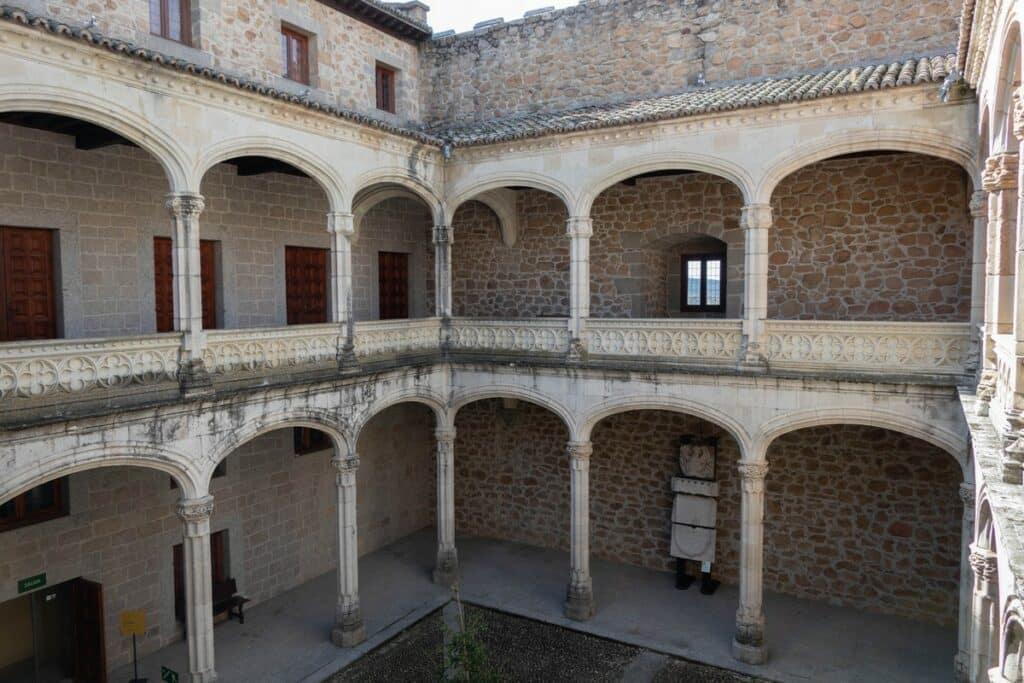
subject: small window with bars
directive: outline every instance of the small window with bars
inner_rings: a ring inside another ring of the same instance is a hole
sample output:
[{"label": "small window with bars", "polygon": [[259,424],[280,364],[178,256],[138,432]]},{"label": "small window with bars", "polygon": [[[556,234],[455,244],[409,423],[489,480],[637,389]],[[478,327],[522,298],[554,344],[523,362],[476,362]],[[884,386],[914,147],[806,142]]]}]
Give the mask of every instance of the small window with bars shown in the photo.
[{"label": "small window with bars", "polygon": [[152,34],[191,46],[191,0],[149,0],[150,18],[150,30]]},{"label": "small window with bars", "polygon": [[725,253],[700,255],[682,255],[682,275],[681,310],[685,312],[725,312]]}]

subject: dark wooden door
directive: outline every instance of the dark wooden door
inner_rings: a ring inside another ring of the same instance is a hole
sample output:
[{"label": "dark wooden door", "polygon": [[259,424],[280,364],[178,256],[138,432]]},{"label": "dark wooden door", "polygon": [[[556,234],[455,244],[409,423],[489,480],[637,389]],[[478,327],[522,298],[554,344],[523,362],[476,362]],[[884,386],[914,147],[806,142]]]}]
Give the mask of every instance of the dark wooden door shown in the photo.
[{"label": "dark wooden door", "polygon": [[401,319],[409,317],[409,293],[408,254],[391,252],[379,252],[379,316],[381,320],[390,319]]},{"label": "dark wooden door", "polygon": [[0,318],[0,341],[9,341],[56,338],[57,333],[52,231],[40,229],[0,228],[0,299],[6,308]]},{"label": "dark wooden door", "polygon": [[74,627],[74,679],[76,683],[107,683],[104,630],[103,592],[100,584],[77,578],[72,587],[72,596]]},{"label": "dark wooden door", "polygon": [[286,281],[287,325],[327,323],[327,261],[328,253],[326,249],[286,246]]},{"label": "dark wooden door", "polygon": [[[170,238],[154,237],[154,280],[157,332],[170,332],[174,330],[173,260],[173,244]],[[217,329],[217,288],[216,241],[200,240],[201,295],[204,329]]]}]

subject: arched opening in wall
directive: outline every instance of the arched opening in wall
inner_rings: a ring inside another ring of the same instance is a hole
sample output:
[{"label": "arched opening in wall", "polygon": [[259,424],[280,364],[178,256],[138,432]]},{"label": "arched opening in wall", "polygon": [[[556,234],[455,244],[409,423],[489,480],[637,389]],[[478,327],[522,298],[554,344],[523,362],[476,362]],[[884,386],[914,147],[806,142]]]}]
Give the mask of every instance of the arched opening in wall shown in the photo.
[{"label": "arched opening in wall", "polygon": [[1024,683],[1024,624],[1015,616],[1008,621],[1005,631],[1001,669],[1002,680],[1008,683]]},{"label": "arched opening in wall", "polygon": [[545,600],[552,599],[555,606],[563,598],[566,577],[564,557],[569,548],[570,518],[570,469],[566,449],[569,438],[568,429],[557,414],[537,404],[516,398],[486,398],[469,403],[460,408],[455,418],[456,435],[454,457],[455,518],[463,589],[472,591],[477,568],[500,567],[516,590],[543,591]]},{"label": "arched opening in wall", "polygon": [[970,663],[972,680],[985,680],[991,668],[1000,665],[1000,621],[1002,603],[1000,597],[998,550],[995,522],[989,501],[984,496],[979,506],[977,524],[977,537],[970,556],[973,592],[972,606],[971,657]]},{"label": "arched opening in wall", "polygon": [[427,318],[435,315],[436,306],[435,285],[435,249],[433,243],[434,210],[420,195],[405,187],[390,183],[378,183],[357,192],[353,206],[355,232],[352,247],[352,279],[354,316],[357,321]]},{"label": "arched opening in wall", "polygon": [[962,523],[962,504],[958,491],[963,477],[960,465],[949,453],[925,441],[891,430],[870,426],[841,424],[801,428],[778,437],[769,447],[764,522],[764,589],[869,613],[902,618],[907,634],[928,628],[955,651],[955,629],[958,618]]},{"label": "arched opening in wall", "polygon": [[[606,188],[595,198],[591,211],[593,234],[590,241],[591,318],[740,317],[743,297],[744,235],[740,222],[743,199],[740,189],[731,181],[710,173],[668,168],[629,177]],[[687,268],[687,277],[681,277],[681,268]]]},{"label": "arched opening in wall", "polygon": [[119,133],[85,119],[37,111],[7,111],[0,114],[0,184],[7,188],[0,200],[0,342],[37,339],[114,337],[152,333],[155,327],[151,286],[141,286],[152,279],[152,255],[145,243],[170,228],[164,201],[172,180],[165,165],[141,145]]},{"label": "arched opening in wall", "polygon": [[973,225],[968,210],[972,184],[965,170],[955,163],[924,155],[880,150],[847,154],[812,163],[782,179],[772,195],[773,224],[769,239],[768,290],[768,317],[773,319],[929,322],[961,322],[969,319],[971,302],[971,264]]},{"label": "arched opening in wall", "polygon": [[0,502],[0,570],[7,579],[0,586],[0,675],[3,680],[128,680],[132,640],[121,636],[118,618],[122,610],[143,611],[148,627],[137,636],[139,655],[145,656],[183,637],[175,619],[173,598],[164,588],[173,582],[172,548],[182,541],[182,526],[175,509],[181,494],[167,473],[145,467],[115,466],[81,470],[39,482],[25,492]]},{"label": "arched opening in wall", "polygon": [[479,194],[455,207],[452,217],[452,310],[455,317],[499,319],[562,318],[569,316],[569,244],[566,234],[567,209],[563,201],[552,192],[525,186],[508,186]]},{"label": "arched opening in wall", "polygon": [[[327,230],[328,194],[311,175],[285,160],[256,154],[242,154],[213,165],[203,175],[201,189],[205,205],[199,218],[201,294],[203,329],[250,329],[326,323],[330,318],[332,294],[330,283],[330,236]],[[167,314],[174,295],[170,273],[172,238],[169,226],[153,240],[158,330],[172,323]]]},{"label": "arched opening in wall", "polygon": [[[740,539],[740,490],[736,465],[740,458],[740,447],[728,431],[711,422],[692,415],[664,410],[636,410],[609,415],[596,424],[591,435],[592,450],[590,476],[591,552],[594,557],[621,564],[667,572],[677,572],[677,560],[683,560],[687,576],[701,577],[703,562],[709,562],[712,579],[734,586],[738,582]],[[726,611],[736,606],[729,600]]]}]

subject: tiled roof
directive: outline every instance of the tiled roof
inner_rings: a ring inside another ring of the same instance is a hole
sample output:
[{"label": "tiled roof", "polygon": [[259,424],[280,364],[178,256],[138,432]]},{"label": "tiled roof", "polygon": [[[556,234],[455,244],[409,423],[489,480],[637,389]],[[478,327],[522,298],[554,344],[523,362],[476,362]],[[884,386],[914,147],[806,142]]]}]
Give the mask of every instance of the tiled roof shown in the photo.
[{"label": "tiled roof", "polygon": [[513,116],[464,125],[435,125],[426,129],[436,136],[447,139],[456,147],[500,142],[560,133],[588,130],[793,102],[810,100],[839,95],[921,84],[940,84],[955,66],[956,55],[951,55],[902,60],[886,64],[876,64],[713,87],[695,87],[676,94],[584,107],[566,111]]},{"label": "tiled roof", "polygon": [[354,14],[364,17],[385,28],[405,37],[420,40],[430,38],[432,31],[430,26],[414,18],[407,13],[398,8],[379,0],[320,0],[329,5],[336,5]]},{"label": "tiled roof", "polygon": [[560,112],[520,115],[468,124],[438,124],[414,128],[399,125],[352,110],[320,102],[255,81],[138,46],[131,42],[109,37],[93,29],[74,26],[0,3],[0,20],[18,23],[124,55],[303,107],[438,147],[449,145],[464,147],[570,132],[590,130],[829,97],[838,95],[922,84],[940,84],[955,66],[956,55],[927,57],[727,85],[691,88],[675,94],[584,107]]}]

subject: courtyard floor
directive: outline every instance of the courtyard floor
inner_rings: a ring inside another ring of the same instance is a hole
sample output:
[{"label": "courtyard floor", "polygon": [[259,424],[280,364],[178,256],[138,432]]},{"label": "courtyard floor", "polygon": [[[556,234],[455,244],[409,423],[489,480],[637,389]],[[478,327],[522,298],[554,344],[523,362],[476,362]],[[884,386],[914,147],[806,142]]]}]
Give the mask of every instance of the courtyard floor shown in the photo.
[{"label": "courtyard floor", "polygon": [[[597,612],[588,623],[571,622],[561,614],[568,572],[568,553],[485,539],[459,538],[462,598],[467,602],[558,625],[651,650],[783,682],[846,683],[869,681],[880,683],[930,683],[951,679],[956,645],[956,631],[897,618],[885,617],[769,593],[766,599],[770,661],[761,667],[747,667],[732,659],[730,648],[737,601],[736,588],[723,586],[712,596],[703,596],[695,589],[675,591],[672,575],[596,560],[592,564]],[[368,640],[357,648],[342,651],[329,641],[335,598],[335,577],[332,572],[246,611],[246,623],[224,622],[215,629],[216,663],[221,682],[320,683],[365,653],[389,640],[449,601],[448,591],[432,584],[430,576],[435,546],[434,530],[428,528],[360,559],[360,593]],[[187,650],[183,641],[140,659],[140,675],[159,682],[161,664],[187,675]],[[111,680],[131,679],[129,668],[116,671]]]}]

